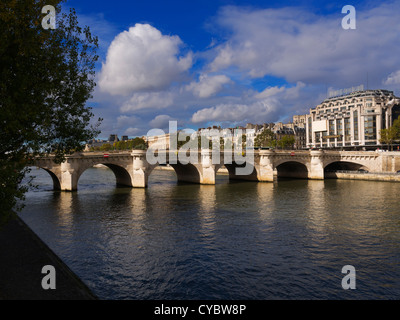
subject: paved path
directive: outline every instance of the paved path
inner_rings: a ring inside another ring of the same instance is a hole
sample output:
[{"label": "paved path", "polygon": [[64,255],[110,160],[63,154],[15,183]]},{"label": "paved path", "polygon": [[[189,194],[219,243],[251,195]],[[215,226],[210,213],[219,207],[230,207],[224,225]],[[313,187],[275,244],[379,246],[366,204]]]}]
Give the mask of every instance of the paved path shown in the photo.
[{"label": "paved path", "polygon": [[[33,232],[20,218],[14,218],[4,226],[0,228],[0,300],[90,300],[97,299],[86,286]],[[42,273],[42,268],[47,265],[53,265],[56,271],[56,290],[44,290],[41,285],[43,277],[47,275]]]}]

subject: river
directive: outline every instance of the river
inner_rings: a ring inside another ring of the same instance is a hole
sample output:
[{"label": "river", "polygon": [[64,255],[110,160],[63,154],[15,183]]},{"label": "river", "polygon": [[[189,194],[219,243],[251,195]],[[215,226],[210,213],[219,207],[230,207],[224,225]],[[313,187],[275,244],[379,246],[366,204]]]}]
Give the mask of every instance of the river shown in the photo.
[{"label": "river", "polygon": [[[148,189],[116,188],[114,175],[110,169],[93,168],[86,171],[80,179],[77,193],[53,192],[51,177],[43,170],[32,170],[38,188],[27,193],[24,209],[19,215],[35,232],[88,286],[100,299],[119,300],[218,300],[333,299],[400,299],[400,183],[341,180],[312,181],[308,180],[284,179],[272,183],[240,182],[229,181],[226,175],[218,174],[216,186],[178,183],[174,171],[155,170],[150,177]],[[347,290],[342,288],[342,268],[347,265],[354,266],[356,288]]]}]

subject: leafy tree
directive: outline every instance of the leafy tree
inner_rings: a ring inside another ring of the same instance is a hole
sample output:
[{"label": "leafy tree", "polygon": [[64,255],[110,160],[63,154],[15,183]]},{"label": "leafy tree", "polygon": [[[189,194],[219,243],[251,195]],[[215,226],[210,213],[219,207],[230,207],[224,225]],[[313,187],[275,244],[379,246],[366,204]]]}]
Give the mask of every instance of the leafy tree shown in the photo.
[{"label": "leafy tree", "polygon": [[229,138],[221,138],[221,148],[225,150],[231,151],[233,148],[233,144],[232,137],[227,137]]},{"label": "leafy tree", "polygon": [[113,149],[113,147],[110,143],[106,143],[104,144],[100,147],[100,151],[109,151]]},{"label": "leafy tree", "polygon": [[388,127],[390,128],[380,130],[380,136],[381,134],[380,143],[388,145],[389,149],[391,150],[393,149],[392,146],[397,134],[395,129],[392,127]]},{"label": "leafy tree", "polygon": [[382,129],[380,132],[381,137],[380,139],[380,143],[385,144],[386,144],[392,152],[393,149],[393,142],[399,138],[399,134],[396,128],[392,126],[386,129]]},{"label": "leafy tree", "polygon": [[[94,88],[95,63],[98,59],[96,52],[98,45],[98,37],[93,37],[88,27],[80,28],[75,12],[72,8],[69,13],[61,13],[61,4],[63,0],[1,0],[0,5],[0,200],[1,205],[0,214],[5,214],[11,211],[22,198],[27,189],[19,183],[27,172],[26,167],[34,156],[53,153],[57,162],[62,162],[67,154],[83,150],[84,142],[97,136],[99,122],[91,124],[93,114],[86,104]],[[42,8],[47,5],[56,7],[56,30],[42,28],[42,20],[45,16],[42,12]]]},{"label": "leafy tree", "polygon": [[284,149],[289,148],[293,148],[293,146],[295,143],[295,137],[292,135],[283,135],[280,140],[277,141],[277,145],[281,148]]},{"label": "leafy tree", "polygon": [[119,150],[126,150],[127,146],[127,145],[126,141],[117,141],[119,142],[115,142],[113,145],[114,149]]},{"label": "leafy tree", "polygon": [[381,134],[380,143],[388,145],[389,148],[392,152],[393,148],[393,145],[395,141],[400,139],[400,117],[394,121],[392,126],[388,128],[380,130],[380,136]]},{"label": "leafy tree", "polygon": [[246,149],[247,145],[247,138],[245,134],[242,134],[241,139],[241,146],[242,150],[245,149]]},{"label": "leafy tree", "polygon": [[276,140],[275,135],[271,130],[266,128],[261,133],[257,135],[254,141],[254,146],[257,147],[276,147]]},{"label": "leafy tree", "polygon": [[400,139],[400,117],[399,115],[398,119],[397,119],[394,121],[392,126],[396,132],[396,140]]},{"label": "leafy tree", "polygon": [[220,149],[223,150],[228,150],[228,151],[232,150],[233,146],[232,139],[232,137],[228,137],[226,138],[220,137]]},{"label": "leafy tree", "polygon": [[129,149],[136,149],[143,150],[147,148],[147,146],[146,141],[142,138],[136,137],[132,142],[132,147]]}]

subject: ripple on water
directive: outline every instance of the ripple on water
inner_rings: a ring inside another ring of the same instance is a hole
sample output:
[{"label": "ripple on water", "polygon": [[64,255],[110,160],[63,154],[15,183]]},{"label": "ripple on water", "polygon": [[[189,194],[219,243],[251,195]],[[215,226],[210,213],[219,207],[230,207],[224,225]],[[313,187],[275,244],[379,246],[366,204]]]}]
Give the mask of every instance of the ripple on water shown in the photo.
[{"label": "ripple on water", "polygon": [[[205,186],[177,183],[173,172],[155,170],[150,178],[148,189],[115,188],[115,178],[110,170],[90,169],[81,176],[78,193],[54,193],[51,189],[51,180],[47,173],[38,174],[39,189],[27,193],[26,206],[20,216],[87,284],[102,299],[351,299],[397,299],[400,295],[400,204],[397,200],[400,189],[400,184],[357,181],[322,181],[288,180],[265,184],[250,182],[229,183],[226,177],[218,177],[216,186]],[[341,288],[342,267],[348,264],[355,266],[357,273],[357,290],[345,291]]]}]

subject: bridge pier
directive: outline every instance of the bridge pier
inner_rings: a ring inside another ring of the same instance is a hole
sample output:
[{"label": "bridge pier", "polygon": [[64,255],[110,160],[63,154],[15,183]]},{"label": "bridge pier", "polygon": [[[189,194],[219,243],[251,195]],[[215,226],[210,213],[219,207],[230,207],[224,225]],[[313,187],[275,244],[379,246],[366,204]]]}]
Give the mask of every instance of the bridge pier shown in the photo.
[{"label": "bridge pier", "polygon": [[310,151],[310,153],[311,159],[308,178],[314,180],[324,180],[324,167],[323,160],[324,152],[321,150],[314,150]]},{"label": "bridge pier", "polygon": [[61,191],[76,191],[77,189],[78,180],[77,178],[76,171],[71,165],[69,162],[65,162],[61,164],[60,187]]},{"label": "bridge pier", "polygon": [[[216,174],[221,164],[214,164],[213,161],[212,156],[212,152],[209,150],[202,150],[201,153],[201,159],[200,164],[196,166],[197,170],[199,171],[200,177],[200,184],[209,185],[214,185],[216,181]],[[218,163],[220,163],[220,159],[218,159]]]},{"label": "bridge pier", "polygon": [[263,150],[259,152],[260,157],[260,160],[259,165],[257,169],[257,175],[258,181],[263,182],[273,182],[274,180],[274,172],[273,161],[274,151],[270,150]]},{"label": "bridge pier", "polygon": [[153,169],[147,161],[146,158],[146,152],[141,150],[134,150],[132,153],[133,160],[132,181],[132,187],[137,188],[146,188],[148,184],[148,177]]}]

